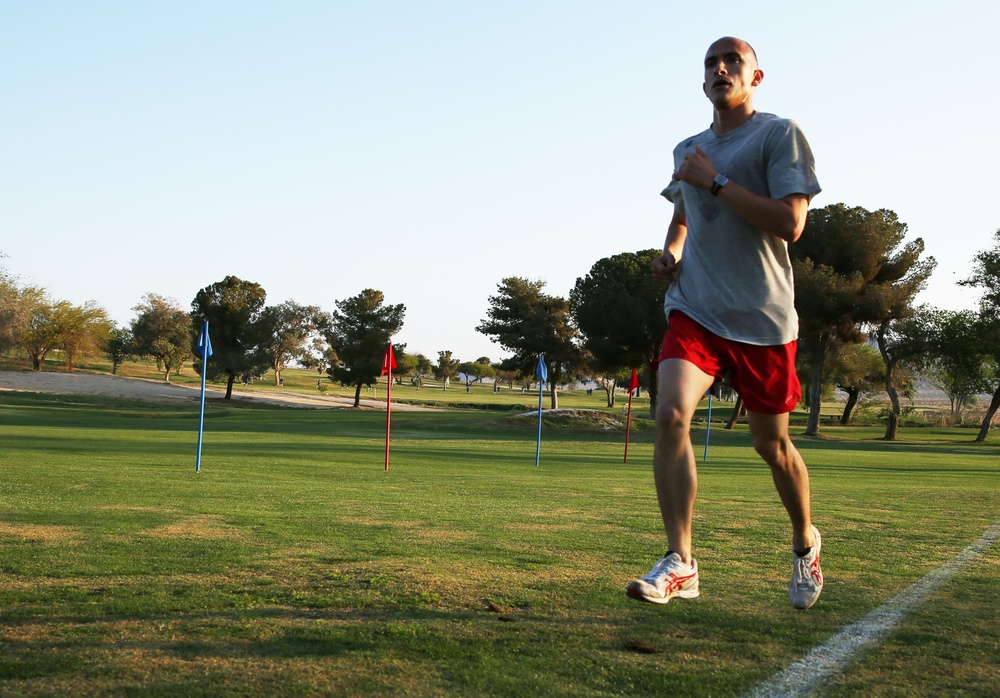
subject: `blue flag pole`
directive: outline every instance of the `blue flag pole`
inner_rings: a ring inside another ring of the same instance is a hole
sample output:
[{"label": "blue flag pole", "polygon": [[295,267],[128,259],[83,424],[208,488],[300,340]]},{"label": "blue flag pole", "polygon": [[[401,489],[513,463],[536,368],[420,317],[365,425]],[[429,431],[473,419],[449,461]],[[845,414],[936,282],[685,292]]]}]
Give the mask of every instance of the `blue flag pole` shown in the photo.
[{"label": "blue flag pole", "polygon": [[196,473],[200,473],[203,436],[203,427],[205,404],[207,361],[213,352],[208,331],[209,324],[208,320],[205,320],[198,340],[197,349],[197,353],[202,356],[199,426],[197,446]]},{"label": "blue flag pole", "polygon": [[539,379],[538,427],[536,447],[536,457],[535,466],[539,466],[541,437],[542,417],[543,393],[544,384],[547,380],[547,367],[544,361],[544,354],[540,354],[536,370],[536,375]]},{"label": "blue flag pole", "polygon": [[710,390],[708,393],[708,417],[706,427],[706,432],[704,453],[703,460],[707,461],[709,442],[711,420],[712,398],[712,394]]}]

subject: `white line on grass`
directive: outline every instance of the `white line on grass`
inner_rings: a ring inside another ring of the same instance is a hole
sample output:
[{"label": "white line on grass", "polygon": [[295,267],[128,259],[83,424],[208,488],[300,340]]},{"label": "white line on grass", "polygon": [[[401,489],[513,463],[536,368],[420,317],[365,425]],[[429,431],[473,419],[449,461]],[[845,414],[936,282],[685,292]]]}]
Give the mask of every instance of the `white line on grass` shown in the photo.
[{"label": "white line on grass", "polygon": [[896,627],[906,613],[922,602],[946,581],[982,555],[1000,539],[1000,521],[987,529],[981,538],[942,566],[926,575],[860,620],[846,627],[823,645],[816,648],[765,683],[746,695],[751,698],[808,696],[824,682],[842,672],[859,652],[878,643]]}]

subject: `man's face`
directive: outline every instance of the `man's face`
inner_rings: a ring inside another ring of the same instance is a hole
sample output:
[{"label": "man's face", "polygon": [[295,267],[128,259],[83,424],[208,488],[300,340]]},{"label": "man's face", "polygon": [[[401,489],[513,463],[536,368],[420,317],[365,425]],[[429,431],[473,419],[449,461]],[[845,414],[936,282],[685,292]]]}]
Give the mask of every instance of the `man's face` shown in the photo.
[{"label": "man's face", "polygon": [[717,110],[733,109],[747,101],[763,77],[763,72],[759,70],[752,50],[749,45],[739,39],[725,38],[717,41],[710,47],[705,57],[703,90]]}]

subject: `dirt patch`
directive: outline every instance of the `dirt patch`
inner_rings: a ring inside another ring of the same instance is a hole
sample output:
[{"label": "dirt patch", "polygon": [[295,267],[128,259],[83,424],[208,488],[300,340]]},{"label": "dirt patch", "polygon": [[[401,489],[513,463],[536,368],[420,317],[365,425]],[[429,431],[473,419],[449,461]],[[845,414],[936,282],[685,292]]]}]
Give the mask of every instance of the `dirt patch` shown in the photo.
[{"label": "dirt patch", "polygon": [[147,535],[163,538],[198,539],[223,540],[241,538],[240,531],[221,522],[221,517],[208,515],[190,517],[147,531]]},{"label": "dirt patch", "polygon": [[48,543],[55,543],[73,539],[77,537],[77,532],[73,529],[65,526],[20,524],[5,522],[0,522],[0,535],[7,535],[29,541]]}]

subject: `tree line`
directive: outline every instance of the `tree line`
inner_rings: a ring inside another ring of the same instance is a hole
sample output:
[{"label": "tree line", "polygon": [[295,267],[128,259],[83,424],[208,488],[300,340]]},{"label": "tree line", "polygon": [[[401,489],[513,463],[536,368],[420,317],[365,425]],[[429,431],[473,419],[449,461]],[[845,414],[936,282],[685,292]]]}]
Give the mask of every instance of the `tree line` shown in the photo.
[{"label": "tree line", "polygon": [[[993,392],[977,440],[984,440],[1000,404],[1000,230],[995,233],[996,246],[975,255],[969,277],[958,283],[983,290],[978,310],[949,311],[914,303],[936,266],[934,257],[925,257],[923,239],[906,240],[907,226],[892,212],[836,204],[810,211],[803,237],[789,248],[795,271],[796,305],[800,320],[798,365],[809,415],[807,434],[819,434],[821,401],[838,389],[847,396],[841,422],[847,424],[862,397],[884,391],[888,398],[885,439],[896,439],[902,410],[900,397],[912,396],[918,376],[926,376],[949,397],[955,418],[976,394]],[[291,301],[268,307],[262,286],[233,276],[199,290],[187,311],[172,300],[149,292],[134,308],[136,315],[128,327],[117,327],[93,300],[81,305],[51,300],[42,288],[22,285],[0,268],[0,351],[19,350],[38,371],[49,352],[58,349],[70,369],[77,357],[101,351],[112,361],[112,373],[125,361],[145,356],[155,360],[166,380],[188,360],[201,372],[193,347],[202,321],[209,320],[214,351],[205,368],[207,379],[227,381],[227,400],[237,378],[262,376],[270,370],[279,385],[284,368],[294,362],[326,374],[331,381],[355,387],[355,406],[359,405],[362,386],[372,386],[380,374],[385,347],[402,326],[406,307],[385,304],[382,292],[370,289],[337,303],[332,313]],[[578,278],[568,298],[545,293],[545,281],[514,277],[502,278],[477,329],[512,355],[494,364],[486,357],[461,362],[451,351],[439,351],[435,362],[396,343],[397,379],[407,376],[418,386],[432,374],[444,387],[464,377],[467,389],[490,378],[495,386],[531,386],[539,354],[547,363],[551,408],[558,408],[558,386],[577,380],[594,380],[606,393],[608,406],[614,406],[617,388],[627,385],[631,370],[637,368],[656,408],[655,362],[666,326],[662,293],[649,271],[659,249],[622,253],[597,261],[585,276]]]},{"label": "tree line", "polygon": [[[794,265],[796,305],[800,320],[798,365],[809,415],[806,434],[819,434],[821,400],[839,389],[848,396],[841,422],[847,424],[861,396],[884,390],[889,400],[884,439],[896,440],[902,409],[900,396],[913,396],[918,376],[926,376],[950,398],[953,416],[960,417],[963,408],[976,394],[993,392],[976,441],[984,440],[1000,404],[1000,230],[995,235],[997,246],[975,255],[970,276],[958,283],[984,290],[978,310],[951,311],[914,303],[916,295],[924,289],[937,261],[925,256],[923,239],[906,240],[907,226],[892,212],[835,204],[810,211],[803,236],[788,248]],[[648,269],[660,250],[653,249],[617,255],[597,261],[586,276],[578,278],[567,299],[544,293],[545,283],[512,276],[502,280],[478,329],[515,355],[508,361],[522,371],[528,371],[540,353],[549,361],[552,407],[558,407],[556,385],[570,372],[589,376],[607,390],[609,407],[614,404],[614,388],[626,385],[630,369],[640,369],[651,396],[651,411],[656,406],[654,367],[666,322],[663,312],[663,288],[654,284]]]},{"label": "tree line", "polygon": [[[266,292],[260,284],[229,276],[198,291],[187,310],[173,299],[148,292],[133,309],[135,316],[124,328],[113,323],[105,310],[92,300],[80,305],[51,299],[43,288],[18,283],[17,279],[0,268],[0,353],[18,352],[38,371],[51,353],[58,350],[68,370],[82,357],[103,354],[111,363],[113,374],[126,361],[153,359],[167,381],[189,361],[200,375],[202,367],[194,347],[203,321],[208,319],[214,351],[205,368],[207,380],[226,382],[226,399],[230,399],[236,380],[257,379],[272,370],[275,385],[282,384],[282,370],[292,364],[315,370],[330,381],[355,388],[355,406],[360,404],[361,387],[374,385],[380,374],[386,345],[403,326],[405,305],[385,305],[382,292],[368,288],[352,298],[336,302],[332,312],[290,300],[271,306],[266,305]],[[462,362],[450,350],[438,351],[436,363],[422,354],[406,352],[406,344],[394,344],[397,380],[407,377],[420,387],[430,375],[441,381],[443,389],[463,378],[467,388],[492,378],[496,385],[530,381],[530,377],[486,357]]]},{"label": "tree line", "polygon": [[[121,328],[111,321],[106,311],[91,300],[82,305],[51,299],[43,288],[23,284],[4,270],[0,270],[0,352],[16,352],[30,360],[33,368],[38,371],[51,352],[58,350],[69,370],[80,357],[102,353],[111,361],[113,374],[124,362],[143,358],[154,359],[165,380],[191,360],[196,371],[212,381],[226,381],[226,399],[230,399],[236,379],[258,378],[273,370],[275,384],[283,383],[281,372],[293,362],[319,370],[340,383],[357,387],[355,404],[359,404],[361,386],[373,384],[380,373],[382,357],[389,339],[401,329],[405,312],[404,305],[385,305],[382,293],[368,288],[352,298],[336,302],[336,310],[328,313],[315,306],[303,306],[291,300],[267,307],[265,291],[260,284],[229,276],[198,291],[187,310],[174,300],[148,292],[133,309],[135,316],[129,325]],[[207,319],[214,352],[203,367],[195,351],[198,331]]]}]

